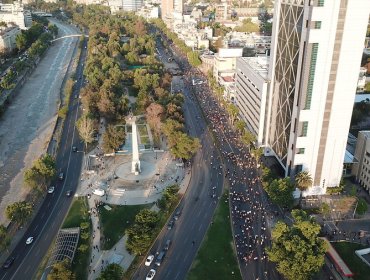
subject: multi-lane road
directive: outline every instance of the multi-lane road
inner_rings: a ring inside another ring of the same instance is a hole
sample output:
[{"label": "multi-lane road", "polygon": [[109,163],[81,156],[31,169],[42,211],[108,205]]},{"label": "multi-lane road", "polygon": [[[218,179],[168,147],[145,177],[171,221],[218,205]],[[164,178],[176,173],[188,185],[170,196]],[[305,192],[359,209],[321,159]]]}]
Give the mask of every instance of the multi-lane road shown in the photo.
[{"label": "multi-lane road", "polygon": [[[77,81],[74,87],[69,108],[69,112],[65,120],[62,135],[56,160],[57,169],[64,172],[65,176],[64,180],[52,182],[55,187],[55,192],[47,195],[40,208],[21,240],[9,256],[15,258],[14,264],[8,269],[0,269],[0,280],[17,280],[32,279],[36,272],[42,260],[53,241],[69,208],[72,198],[65,195],[67,190],[76,190],[79,180],[83,157],[83,153],[73,153],[71,149],[72,145],[83,148],[75,128],[75,122],[79,115],[79,100],[78,96],[80,89],[83,85],[83,63],[86,58],[86,51],[83,47],[76,71],[76,77]],[[31,245],[26,245],[26,239],[31,236],[35,238]]]},{"label": "multi-lane road", "polygon": [[[166,279],[171,280],[184,279],[194,259],[211,221],[217,204],[217,197],[221,196],[224,179],[223,171],[220,167],[219,156],[218,152],[214,145],[212,138],[205,122],[198,104],[189,92],[185,87],[181,90],[185,95],[184,109],[186,124],[186,128],[191,136],[198,137],[201,141],[202,148],[198,152],[192,161],[191,172],[191,179],[187,190],[180,204],[181,214],[179,218],[175,223],[172,229],[165,227],[152,247],[150,253],[154,255],[163,250],[167,240],[171,240],[171,245],[160,267],[156,268],[156,279]],[[133,278],[136,279],[144,279],[150,268],[141,264]],[[165,64],[168,58],[168,54],[164,51],[163,45],[157,39],[157,51],[160,58]],[[216,198],[211,198],[214,191],[216,194]],[[171,67],[175,64],[171,62]]]}]

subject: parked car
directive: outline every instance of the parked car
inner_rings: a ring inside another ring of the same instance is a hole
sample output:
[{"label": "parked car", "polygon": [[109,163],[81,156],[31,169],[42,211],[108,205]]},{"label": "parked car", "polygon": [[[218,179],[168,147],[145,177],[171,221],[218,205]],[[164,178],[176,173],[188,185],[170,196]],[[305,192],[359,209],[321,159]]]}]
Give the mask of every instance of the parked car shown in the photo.
[{"label": "parked car", "polygon": [[146,277],[146,280],[152,280],[154,277],[156,273],[157,272],[153,269],[151,269],[148,273]]},{"label": "parked car", "polygon": [[179,209],[178,208],[174,216],[174,220],[176,220],[176,222],[179,218],[181,214],[181,210]]},{"label": "parked car", "polygon": [[154,255],[149,255],[146,260],[145,262],[145,266],[150,266],[154,258]]},{"label": "parked car", "polygon": [[168,230],[172,229],[173,225],[174,225],[174,221],[172,219],[168,224]]},{"label": "parked car", "polygon": [[162,250],[157,257],[155,263],[156,266],[160,266],[165,256],[166,252]]},{"label": "parked car", "polygon": [[56,187],[53,186],[49,187],[49,188],[47,192],[49,193],[47,194],[52,194],[54,192],[55,188]]},{"label": "parked car", "polygon": [[68,190],[66,193],[66,196],[69,197],[72,195],[72,190]]},{"label": "parked car", "polygon": [[64,178],[64,173],[62,172],[60,172],[58,176],[59,180],[63,180]]},{"label": "parked car", "polygon": [[171,244],[171,240],[169,239],[168,239],[165,244],[164,250],[167,251],[168,251]]},{"label": "parked car", "polygon": [[13,263],[15,259],[16,258],[12,257],[8,259],[7,260],[3,265],[2,267],[5,269],[8,269]]}]

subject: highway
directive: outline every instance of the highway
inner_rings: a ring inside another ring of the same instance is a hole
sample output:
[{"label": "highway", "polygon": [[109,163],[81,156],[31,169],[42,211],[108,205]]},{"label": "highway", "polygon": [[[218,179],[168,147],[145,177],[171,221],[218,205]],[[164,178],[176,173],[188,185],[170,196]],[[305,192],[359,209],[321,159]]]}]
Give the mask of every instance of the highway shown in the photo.
[{"label": "highway", "polygon": [[[52,194],[47,194],[39,211],[34,218],[22,239],[11,253],[10,257],[15,257],[14,263],[8,270],[0,269],[0,280],[6,279],[19,280],[32,279],[36,272],[42,260],[53,241],[71,204],[72,198],[65,195],[67,190],[76,190],[79,180],[83,158],[83,153],[72,153],[71,146],[78,146],[82,151],[82,145],[75,127],[75,122],[79,116],[79,100],[78,95],[80,90],[83,85],[83,67],[82,65],[86,58],[86,51],[83,47],[81,55],[76,71],[76,76],[77,82],[74,87],[69,108],[69,112],[65,120],[61,139],[58,152],[56,159],[56,163],[58,172],[63,171],[65,175],[64,181],[56,180],[50,184],[55,186],[55,192]],[[35,238],[34,242],[30,245],[25,245],[26,239],[31,236]]]},{"label": "highway", "polygon": [[[215,148],[212,138],[205,122],[198,104],[187,88],[182,88],[185,98],[183,107],[186,121],[186,128],[191,136],[198,137],[201,141],[202,147],[195,156],[192,161],[191,174],[191,179],[186,194],[185,194],[179,207],[181,214],[179,218],[175,223],[173,229],[167,229],[167,224],[162,230],[149,253],[154,255],[163,249],[167,240],[171,240],[171,245],[160,267],[155,267],[156,271],[155,279],[164,279],[173,280],[184,279],[193,261],[210,224],[217,204],[217,197],[221,196],[224,179],[223,171],[220,167],[219,156],[218,152]],[[149,270],[154,266],[154,261],[151,267],[146,267],[142,263],[132,279],[144,279]],[[164,50],[163,46],[157,39],[157,48],[162,62],[166,62],[168,57]],[[216,198],[212,198],[213,191],[212,187],[216,187],[215,192]],[[171,66],[175,65],[172,61]]]}]

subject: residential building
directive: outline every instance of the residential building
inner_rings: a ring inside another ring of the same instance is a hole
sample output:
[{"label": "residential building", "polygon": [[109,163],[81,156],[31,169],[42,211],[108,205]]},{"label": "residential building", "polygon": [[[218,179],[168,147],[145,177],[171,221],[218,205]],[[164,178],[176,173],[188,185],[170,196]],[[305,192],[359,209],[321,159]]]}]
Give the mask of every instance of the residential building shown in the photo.
[{"label": "residential building", "polygon": [[227,15],[228,7],[227,3],[219,3],[221,4],[216,4],[215,9],[215,17],[216,21],[225,20],[227,19]]},{"label": "residential building", "polygon": [[108,1],[104,3],[109,6],[111,11],[113,14],[120,11],[134,11],[134,12],[140,9],[143,5],[143,0],[106,0]]},{"label": "residential building", "polygon": [[285,171],[285,176],[292,176],[303,170],[308,171],[313,179],[313,186],[303,193],[304,196],[324,194],[327,187],[334,187],[339,185],[341,179],[347,139],[358,78],[358,69],[360,65],[370,8],[370,1],[344,0],[331,1],[327,0],[279,0],[275,2],[271,57],[269,76],[271,83],[268,101],[268,116],[266,121],[265,154],[275,156]]},{"label": "residential building", "polygon": [[146,19],[151,19],[158,18],[159,16],[159,8],[158,6],[154,6],[150,4],[146,4],[140,8],[137,12],[137,15],[144,17]]},{"label": "residential building", "polygon": [[353,164],[352,173],[356,178],[360,185],[364,188],[370,193],[370,131],[359,131],[358,135],[355,152],[354,156],[355,158],[355,163]]},{"label": "residential building", "polygon": [[183,14],[184,7],[183,4],[183,0],[173,0],[173,9],[174,11],[179,13],[182,14]]},{"label": "residential building", "polygon": [[214,63],[213,72],[214,76],[218,81],[221,76],[234,76],[236,67],[236,61],[237,57],[242,57],[243,48],[220,48],[218,54],[217,52],[214,56]]},{"label": "residential building", "polygon": [[161,17],[164,21],[168,21],[168,20],[172,19],[174,8],[174,0],[162,0],[161,5]]},{"label": "residential building", "polygon": [[14,24],[8,24],[7,28],[2,26],[0,28],[0,53],[6,53],[10,52],[16,48],[16,36],[21,33],[21,31],[19,27]]},{"label": "residential building", "polygon": [[236,95],[236,104],[240,112],[239,117],[245,122],[248,129],[251,132],[256,136],[258,146],[263,146],[266,112],[266,103],[269,86],[268,72],[269,64],[269,58],[264,56],[262,57],[239,57],[236,61],[236,82],[235,86],[236,90],[235,97]]},{"label": "residential building", "polygon": [[26,10],[24,10],[23,5],[23,4],[19,2],[15,2],[12,4],[4,4],[0,3],[0,21],[2,21],[8,24],[9,23],[13,23],[18,26],[19,26],[20,29],[28,29],[32,24],[32,17],[30,11]]},{"label": "residential building", "polygon": [[206,75],[211,71],[213,74],[214,59],[214,55],[212,54],[203,54],[201,55],[200,56],[200,60],[202,61],[202,65],[200,67],[202,72]]},{"label": "residential building", "polygon": [[364,90],[366,83],[366,78],[367,68],[363,67],[360,67],[359,75],[357,85],[357,90],[360,91],[364,91]]}]

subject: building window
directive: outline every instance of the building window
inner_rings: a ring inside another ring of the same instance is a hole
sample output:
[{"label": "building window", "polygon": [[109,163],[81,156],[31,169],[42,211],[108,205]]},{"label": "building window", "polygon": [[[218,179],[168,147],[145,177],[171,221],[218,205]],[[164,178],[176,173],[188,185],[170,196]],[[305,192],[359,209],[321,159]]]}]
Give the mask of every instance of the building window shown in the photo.
[{"label": "building window", "polygon": [[323,22],[319,21],[315,21],[314,24],[314,28],[317,29],[321,29],[321,23]]},{"label": "building window", "polygon": [[307,135],[308,126],[308,122],[306,121],[305,120],[302,124],[302,130],[301,137],[306,137]]},{"label": "building window", "polygon": [[305,109],[307,110],[310,109],[312,96],[313,87],[315,74],[316,65],[318,49],[318,43],[313,43],[312,46],[311,60],[310,63],[309,74],[307,86],[306,97],[304,110]]},{"label": "building window", "polygon": [[295,168],[295,174],[296,174],[302,171],[303,167],[303,165],[296,165]]},{"label": "building window", "polygon": [[305,152],[305,148],[299,148],[297,154],[304,154]]},{"label": "building window", "polygon": [[317,3],[318,8],[319,7],[323,7],[324,5],[324,0],[318,0]]}]

